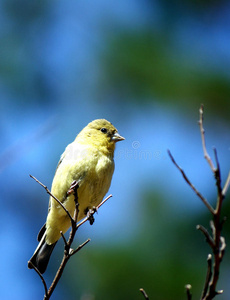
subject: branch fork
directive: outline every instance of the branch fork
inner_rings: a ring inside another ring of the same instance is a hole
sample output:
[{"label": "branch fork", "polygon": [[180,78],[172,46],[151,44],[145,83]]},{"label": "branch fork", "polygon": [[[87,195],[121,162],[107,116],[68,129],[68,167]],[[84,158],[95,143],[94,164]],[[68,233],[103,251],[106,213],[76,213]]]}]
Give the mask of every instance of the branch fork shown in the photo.
[{"label": "branch fork", "polygon": [[31,265],[41,279],[43,284],[45,293],[43,300],[48,300],[51,296],[57,285],[63,273],[65,267],[69,259],[91,241],[88,239],[80,245],[75,249],[71,248],[75,235],[80,226],[82,226],[85,222],[89,221],[92,226],[94,220],[94,216],[93,218],[94,213],[98,211],[98,210],[106,201],[112,197],[112,195],[110,195],[106,198],[96,207],[90,210],[85,218],[81,222],[77,223],[77,221],[79,210],[78,195],[77,191],[79,187],[79,182],[73,181],[67,193],[67,197],[68,196],[73,193],[75,204],[75,209],[73,217],[71,215],[59,199],[56,198],[49,190],[46,186],[33,176],[31,175],[29,176],[42,186],[51,197],[53,197],[66,213],[71,221],[71,229],[68,240],[64,236],[63,232],[60,232],[64,243],[64,253],[62,261],[58,270],[48,290],[46,282],[43,276],[37,268],[31,263]]},{"label": "branch fork", "polygon": [[[198,123],[200,128],[201,138],[204,156],[214,176],[217,189],[217,200],[215,209],[207,200],[195,187],[188,178],[183,170],[176,162],[170,151],[168,150],[169,157],[173,163],[180,172],[184,179],[187,183],[208,209],[212,216],[212,220],[210,222],[210,226],[212,231],[211,235],[206,228],[201,225],[197,225],[197,229],[201,231],[204,235],[211,249],[213,254],[208,254],[207,265],[207,269],[206,278],[204,286],[201,297],[201,300],[209,300],[213,299],[217,295],[223,293],[223,290],[216,290],[217,283],[219,278],[220,268],[220,264],[223,258],[225,251],[226,246],[225,239],[221,234],[222,227],[224,222],[227,218],[221,219],[221,210],[224,199],[230,184],[230,171],[227,178],[223,188],[222,189],[221,182],[221,175],[219,162],[216,149],[214,147],[215,166],[207,151],[206,147],[205,136],[205,131],[203,125],[203,105],[201,105],[199,112],[200,117]],[[188,300],[192,298],[190,291],[190,287],[188,290],[188,285],[186,286],[187,298]]]}]

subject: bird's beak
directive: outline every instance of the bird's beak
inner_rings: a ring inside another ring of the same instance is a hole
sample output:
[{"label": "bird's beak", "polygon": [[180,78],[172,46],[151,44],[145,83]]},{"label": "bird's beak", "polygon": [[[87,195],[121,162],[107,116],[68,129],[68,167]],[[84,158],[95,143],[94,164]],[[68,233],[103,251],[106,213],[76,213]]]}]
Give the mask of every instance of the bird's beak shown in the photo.
[{"label": "bird's beak", "polygon": [[120,135],[116,132],[117,133],[114,133],[111,139],[112,139],[112,141],[116,142],[121,141],[126,139]]}]

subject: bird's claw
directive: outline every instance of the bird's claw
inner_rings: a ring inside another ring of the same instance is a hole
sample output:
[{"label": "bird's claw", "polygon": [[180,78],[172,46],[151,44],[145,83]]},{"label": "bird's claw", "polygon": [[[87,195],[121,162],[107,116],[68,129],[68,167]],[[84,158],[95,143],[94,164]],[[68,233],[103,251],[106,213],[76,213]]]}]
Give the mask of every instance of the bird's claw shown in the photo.
[{"label": "bird's claw", "polygon": [[95,206],[93,207],[88,210],[87,215],[90,225],[94,225],[93,224],[95,220],[94,216],[93,216],[95,212],[99,211],[98,210]]}]

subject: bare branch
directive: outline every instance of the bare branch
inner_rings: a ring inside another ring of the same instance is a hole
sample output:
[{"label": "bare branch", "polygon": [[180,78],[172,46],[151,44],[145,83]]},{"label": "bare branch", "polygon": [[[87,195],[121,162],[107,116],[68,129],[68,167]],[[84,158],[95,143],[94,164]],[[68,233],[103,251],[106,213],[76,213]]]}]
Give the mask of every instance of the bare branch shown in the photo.
[{"label": "bare branch", "polygon": [[89,220],[90,216],[91,215],[95,213],[100,207],[112,197],[111,193],[110,195],[103,200],[95,209],[95,211],[90,214],[86,217],[79,223],[77,224],[77,228],[78,228],[83,225],[83,224]]},{"label": "bare branch", "polygon": [[206,278],[204,288],[202,294],[201,299],[204,299],[207,293],[209,286],[210,281],[212,276],[212,256],[213,255],[209,254],[207,260],[208,267],[207,270]]},{"label": "bare branch", "polygon": [[34,265],[30,260],[30,264],[32,267],[34,269],[41,279],[44,286],[45,294],[44,299],[48,299],[46,298],[48,295],[48,291],[46,283],[44,279],[44,278],[40,272]]},{"label": "bare branch", "polygon": [[177,164],[170,151],[168,149],[168,153],[173,163],[181,173],[183,177],[188,184],[192,189],[205,205],[209,210],[212,214],[214,214],[214,210],[213,208],[208,202],[202,195],[195,187],[190,181],[181,167]]},{"label": "bare branch", "polygon": [[204,156],[210,166],[211,170],[215,173],[215,168],[211,159],[206,149],[205,135],[204,137],[205,131],[203,127],[203,106],[202,104],[199,111],[200,115],[200,118],[198,122],[199,123],[201,135],[202,143],[203,150]]},{"label": "bare branch", "polygon": [[62,231],[60,231],[60,233],[64,241],[65,247],[68,246],[67,241]]},{"label": "bare branch", "polygon": [[216,166],[217,166],[215,170],[214,174],[216,181],[217,191],[218,195],[216,207],[215,212],[217,214],[219,214],[219,212],[221,209],[222,203],[224,199],[223,192],[222,194],[221,180],[220,167],[219,163],[216,149],[214,147],[214,153],[216,162]]},{"label": "bare branch", "polygon": [[44,300],[46,299],[50,299],[50,298],[58,283],[63,273],[65,267],[70,257],[69,253],[66,251],[64,251],[64,255],[62,261],[58,270],[50,287],[48,291],[48,297],[46,297],[45,295]]},{"label": "bare branch", "polygon": [[[207,151],[206,146],[203,123],[203,105],[201,105],[199,112],[199,122],[202,144],[204,156],[208,163],[215,178],[216,185],[217,189],[217,198],[215,211],[209,203],[200,193],[189,180],[184,172],[175,161],[175,160],[169,150],[168,153],[173,163],[181,173],[185,180],[210,211],[213,218],[210,222],[210,226],[212,231],[212,237],[209,233],[208,230],[201,225],[197,225],[197,229],[201,231],[205,235],[206,239],[212,250],[213,256],[210,253],[207,260],[208,264],[205,283],[201,298],[203,300],[211,300],[217,295],[222,293],[222,290],[217,291],[216,288],[219,277],[220,271],[220,265],[223,258],[225,252],[226,244],[224,237],[221,236],[221,232],[224,222],[226,218],[221,219],[221,212],[223,201],[225,197],[227,191],[230,184],[230,171],[229,173],[223,189],[221,185],[221,177],[220,166],[218,158],[216,149],[214,147],[214,152],[216,167],[214,165]],[[187,296],[190,300],[190,292],[187,288]]]},{"label": "bare branch", "polygon": [[217,177],[218,176],[220,181],[221,181],[220,170],[220,166],[217,154],[217,151],[215,147],[213,149],[215,158],[216,164],[215,172],[213,173],[217,173]]},{"label": "bare branch", "polygon": [[[212,231],[213,238],[214,238],[215,240],[216,235],[216,228],[213,220],[210,220],[210,227]],[[214,244],[215,242],[215,241],[214,239]]]},{"label": "bare branch", "polygon": [[143,295],[146,300],[149,300],[149,298],[147,294],[143,288],[138,289],[140,290],[140,291]]},{"label": "bare branch", "polygon": [[[83,221],[78,224],[77,223],[78,208],[77,201],[78,196],[77,195],[77,190],[76,188],[74,192],[75,198],[76,206],[74,214],[74,224],[72,224],[72,227],[69,238],[66,245],[65,246],[65,250],[63,258],[60,266],[52,283],[48,291],[49,298],[53,292],[63,273],[65,267],[70,257],[82,249],[85,245],[89,243],[90,239],[87,240],[76,249],[77,250],[70,251],[72,243],[74,239],[76,232],[80,226],[84,224],[90,217],[90,215],[86,217]],[[91,215],[95,213],[108,199],[112,197],[112,195],[110,195],[102,201],[95,209],[91,214]]]},{"label": "bare branch", "polygon": [[189,284],[188,283],[185,287],[187,296],[187,299],[190,300],[192,299],[191,288],[193,287]]},{"label": "bare branch", "polygon": [[221,236],[220,239],[221,244],[219,252],[219,254],[220,259],[221,261],[225,252],[226,246],[225,238]]},{"label": "bare branch", "polygon": [[74,250],[70,255],[72,256],[73,255],[79,251],[87,244],[91,241],[91,239],[87,239],[86,241],[77,247],[78,248]]},{"label": "bare branch", "polygon": [[228,176],[223,189],[222,190],[222,195],[225,196],[229,187],[230,183],[230,171],[228,175]]},{"label": "bare branch", "polygon": [[44,184],[42,184],[38,179],[37,180],[34,176],[30,175],[29,176],[42,186],[51,197],[56,200],[59,205],[61,206],[68,216],[70,218],[71,222],[72,223],[73,223],[73,219],[70,214],[68,210],[65,207],[60,201],[60,200],[55,197]]},{"label": "bare branch", "polygon": [[196,228],[198,230],[199,230],[205,235],[206,239],[206,240],[213,250],[215,247],[215,245],[213,240],[206,228],[201,225],[197,225]]},{"label": "bare branch", "polygon": [[30,262],[32,267],[37,272],[41,279],[43,283],[45,290],[44,300],[48,300],[51,296],[57,285],[63,273],[65,267],[70,257],[79,251],[87,244],[91,241],[88,239],[74,250],[71,248],[76,232],[80,226],[84,224],[88,220],[90,220],[95,212],[110,198],[113,196],[111,194],[101,202],[97,207],[90,211],[90,212],[86,218],[77,225],[78,212],[79,213],[78,195],[77,191],[79,187],[79,182],[73,181],[67,193],[67,197],[71,194],[74,194],[75,208],[73,219],[69,212],[61,202],[49,191],[47,187],[34,177],[35,176],[30,175],[31,179],[32,178],[43,187],[50,196],[53,197],[64,210],[70,219],[71,221],[71,225],[72,229],[71,229],[68,241],[66,239],[62,231],[60,233],[64,241],[65,249],[62,261],[52,283],[48,291],[46,283],[43,277],[37,268]]}]

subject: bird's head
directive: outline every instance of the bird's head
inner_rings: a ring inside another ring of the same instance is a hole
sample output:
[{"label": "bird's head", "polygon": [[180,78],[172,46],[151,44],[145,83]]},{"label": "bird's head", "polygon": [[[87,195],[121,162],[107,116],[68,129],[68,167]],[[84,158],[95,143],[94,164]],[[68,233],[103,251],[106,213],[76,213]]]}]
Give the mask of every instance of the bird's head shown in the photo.
[{"label": "bird's head", "polygon": [[125,138],[120,135],[119,135],[118,131],[113,125],[113,124],[108,121],[104,119],[96,119],[88,124],[79,134],[77,138],[80,143],[88,144],[94,146],[103,151],[107,151],[113,153],[115,149],[115,144],[116,142],[124,140]]}]

